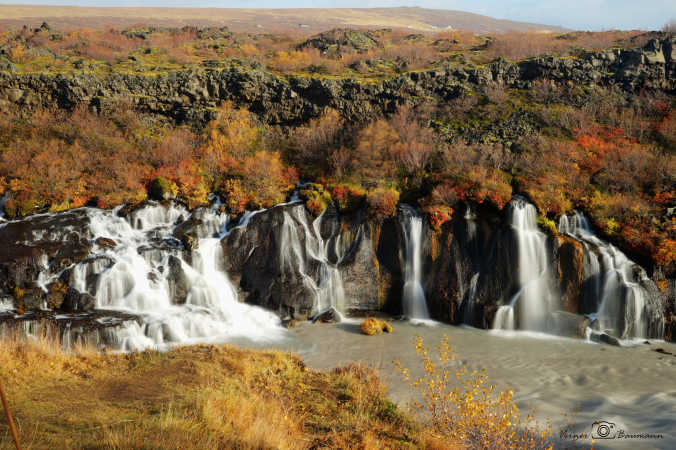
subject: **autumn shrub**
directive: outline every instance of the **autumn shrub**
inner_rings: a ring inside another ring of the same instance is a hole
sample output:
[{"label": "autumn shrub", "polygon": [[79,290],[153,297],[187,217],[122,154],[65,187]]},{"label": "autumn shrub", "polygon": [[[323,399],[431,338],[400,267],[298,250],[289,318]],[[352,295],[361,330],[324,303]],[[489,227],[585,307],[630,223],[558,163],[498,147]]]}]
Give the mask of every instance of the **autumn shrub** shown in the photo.
[{"label": "autumn shrub", "polygon": [[9,207],[15,206],[15,212],[21,215],[36,212],[33,207],[57,210],[81,206],[95,199],[100,206],[109,206],[127,202],[136,202],[146,197],[143,177],[146,167],[132,136],[127,135],[115,125],[111,119],[93,114],[79,106],[73,113],[38,111],[20,133],[10,136],[7,148],[0,156],[0,172],[6,175],[6,182],[12,198]]},{"label": "autumn shrub", "polygon": [[317,218],[327,207],[333,201],[330,192],[321,185],[316,183],[310,183],[300,190],[299,195],[301,199],[305,200],[305,204],[308,210]]},{"label": "autumn shrub", "polygon": [[312,62],[310,55],[301,51],[279,51],[273,56],[269,62],[269,65],[273,68],[280,71],[296,71],[309,66]]},{"label": "autumn shrub", "polygon": [[509,174],[500,169],[508,158],[506,154],[503,161],[504,150],[494,146],[483,145],[475,146],[459,142],[445,147],[442,154],[442,168],[441,175],[454,184],[456,193],[461,200],[470,200],[480,203],[487,201],[502,209],[507,202],[511,199],[512,191]]},{"label": "autumn shrub", "polygon": [[518,448],[553,449],[551,425],[541,426],[533,418],[531,414],[523,415],[517,407],[512,390],[497,391],[483,371],[471,370],[465,365],[457,363],[456,353],[451,347],[446,335],[438,347],[438,355],[432,355],[430,348],[425,346],[422,338],[418,336],[414,339],[416,350],[424,370],[422,376],[415,378],[411,375],[409,368],[404,367],[400,361],[395,361],[395,366],[402,376],[419,395],[422,400],[412,402],[413,411],[417,413],[420,420],[428,421],[433,431],[438,437],[458,441],[468,448],[486,448],[497,449]]},{"label": "autumn shrub", "polygon": [[369,317],[364,320],[360,326],[361,333],[368,335],[374,335],[378,334],[382,332],[391,333],[393,330],[391,325],[385,321],[380,320],[375,318]]},{"label": "autumn shrub", "polygon": [[669,150],[673,154],[676,147],[676,108],[671,108],[664,105],[662,113],[662,117],[656,125],[656,131],[659,138],[662,142],[665,148]]},{"label": "autumn shrub", "polygon": [[398,138],[396,131],[390,123],[384,119],[380,119],[369,124],[360,131],[357,136],[356,144],[352,158],[354,161],[353,175],[361,181],[363,185],[371,187],[377,185],[382,179],[392,179],[396,171],[395,160],[393,150]]},{"label": "autumn shrub", "polygon": [[556,223],[552,220],[547,217],[542,215],[538,215],[536,219],[537,224],[551,235],[557,235],[558,231]]},{"label": "autumn shrub", "polygon": [[454,210],[448,206],[444,205],[431,205],[423,207],[423,212],[427,214],[431,225],[434,230],[439,231],[443,225],[445,223],[452,219]]},{"label": "autumn shrub", "polygon": [[320,117],[311,119],[308,123],[294,129],[289,135],[290,147],[287,151],[287,159],[291,161],[298,166],[302,166],[304,174],[315,177],[319,174],[327,171],[330,163],[329,156],[337,149],[345,144],[344,121],[336,110],[327,108],[322,113]]},{"label": "autumn shrub", "polygon": [[163,177],[156,177],[151,183],[149,187],[149,195],[153,198],[159,200],[165,200],[173,198],[177,196],[179,188],[176,184]]},{"label": "autumn shrub", "polygon": [[366,197],[366,192],[362,187],[347,183],[339,183],[331,186],[331,196],[335,202],[338,209],[341,213],[349,213],[354,211],[361,207]]},{"label": "autumn shrub", "polygon": [[249,208],[269,207],[285,200],[287,192],[293,188],[299,179],[295,168],[288,167],[283,163],[280,152],[268,150],[264,141],[262,128],[245,108],[237,109],[230,103],[226,102],[219,111],[218,117],[207,125],[206,136],[200,154],[204,169],[215,190],[220,192],[224,195],[231,210],[236,213],[240,213]]},{"label": "autumn shrub", "polygon": [[366,200],[369,211],[374,217],[381,218],[395,216],[399,199],[400,193],[396,190],[392,188],[382,187],[376,187],[368,191],[366,195]]}]

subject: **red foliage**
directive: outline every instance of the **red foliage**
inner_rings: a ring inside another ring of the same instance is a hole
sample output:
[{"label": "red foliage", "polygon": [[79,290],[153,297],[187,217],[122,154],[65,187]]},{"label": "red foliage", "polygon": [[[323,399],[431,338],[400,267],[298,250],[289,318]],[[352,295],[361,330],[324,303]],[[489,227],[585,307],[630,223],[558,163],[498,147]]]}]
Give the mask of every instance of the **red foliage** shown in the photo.
[{"label": "red foliage", "polygon": [[350,212],[354,211],[362,205],[366,194],[362,187],[348,184],[336,184],[331,187],[331,196],[336,204],[340,212]]},{"label": "red foliage", "polygon": [[431,205],[423,208],[423,211],[428,215],[431,226],[436,230],[439,231],[443,225],[443,224],[452,219],[453,213],[453,209],[447,206],[443,205]]},{"label": "red foliage", "polygon": [[378,187],[368,191],[366,196],[367,204],[369,208],[369,212],[375,217],[380,218],[396,215],[396,210],[400,195],[399,192],[391,188]]}]

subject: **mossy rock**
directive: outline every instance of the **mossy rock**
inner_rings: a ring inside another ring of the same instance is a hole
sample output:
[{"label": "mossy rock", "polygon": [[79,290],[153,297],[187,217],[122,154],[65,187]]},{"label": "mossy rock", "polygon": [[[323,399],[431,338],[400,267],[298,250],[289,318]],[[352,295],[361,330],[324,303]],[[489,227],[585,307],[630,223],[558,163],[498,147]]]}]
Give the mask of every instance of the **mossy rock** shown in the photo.
[{"label": "mossy rock", "polygon": [[547,217],[539,214],[536,220],[538,225],[550,234],[555,236],[558,235],[558,230],[555,222]]},{"label": "mossy rock", "polygon": [[158,200],[168,200],[176,198],[178,191],[178,186],[174,183],[170,181],[163,177],[156,177],[152,182],[149,187],[149,195],[151,199]]}]

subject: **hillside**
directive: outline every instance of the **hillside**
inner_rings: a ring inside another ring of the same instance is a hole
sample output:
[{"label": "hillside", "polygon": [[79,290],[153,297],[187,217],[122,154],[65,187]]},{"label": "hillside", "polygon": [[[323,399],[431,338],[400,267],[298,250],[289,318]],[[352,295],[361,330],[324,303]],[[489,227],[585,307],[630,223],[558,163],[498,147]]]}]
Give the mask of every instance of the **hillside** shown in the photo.
[{"label": "hillside", "polygon": [[172,26],[195,25],[227,26],[234,31],[243,32],[279,31],[298,30],[303,33],[312,33],[336,27],[386,27],[406,29],[418,32],[432,32],[452,28],[484,33],[513,31],[526,32],[540,31],[544,32],[563,31],[560,27],[498,19],[460,11],[413,8],[332,9],[251,9],[177,8],[101,8],[89,7],[0,5],[0,25],[15,27],[24,25],[37,26],[44,21],[59,27],[80,27],[103,28],[107,26],[123,27],[139,23],[151,22],[156,25]]}]

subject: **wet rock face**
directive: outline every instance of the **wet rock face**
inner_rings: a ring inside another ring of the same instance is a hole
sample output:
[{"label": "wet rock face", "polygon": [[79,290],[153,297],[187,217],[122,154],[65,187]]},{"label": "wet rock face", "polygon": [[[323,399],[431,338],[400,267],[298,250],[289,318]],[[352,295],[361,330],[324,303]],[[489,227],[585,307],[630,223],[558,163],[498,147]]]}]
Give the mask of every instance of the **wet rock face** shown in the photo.
[{"label": "wet rock face", "polygon": [[254,215],[245,227],[235,227],[222,241],[226,270],[246,302],[278,311],[283,318],[305,319],[329,306],[348,312],[386,309],[389,303],[400,303],[400,285],[395,294],[391,288],[394,280],[400,280],[396,251],[397,245],[396,235],[390,232],[390,225],[368,222],[361,211],[350,217],[340,217],[333,209],[314,221],[302,205],[281,205]]},{"label": "wet rock face", "polygon": [[556,242],[557,276],[560,283],[560,288],[563,310],[572,313],[584,312],[580,306],[579,301],[583,291],[583,261],[584,257],[582,244],[578,241],[566,236],[558,236]]},{"label": "wet rock face", "polygon": [[486,214],[478,213],[464,216],[458,215],[453,221],[445,223],[440,232],[428,231],[429,243],[426,247],[427,256],[425,266],[427,277],[425,292],[432,317],[455,324],[464,323],[481,328],[490,328],[498,305],[508,303],[514,290],[515,280],[513,257],[515,250],[515,244],[507,227],[491,212]]},{"label": "wet rock face", "polygon": [[[304,246],[299,246],[299,252],[285,264],[283,251],[285,250],[282,233],[286,214],[299,206],[277,206],[253,216],[245,227],[233,229],[221,242],[224,254],[225,268],[234,284],[239,287],[244,300],[248,303],[261,306],[279,312],[282,317],[290,316],[296,319],[305,319],[309,317],[314,306],[312,292],[304,283],[302,274],[311,261]],[[299,225],[297,238],[301,244],[306,241],[306,230]],[[309,215],[303,210],[306,220],[310,221]]]},{"label": "wet rock face", "polygon": [[65,312],[71,313],[89,311],[95,308],[95,298],[91,295],[87,293],[81,293],[73,288],[68,288],[65,295],[63,302],[59,309]]},{"label": "wet rock face", "polygon": [[[25,310],[39,309],[44,304],[46,295],[37,285],[39,273],[45,271],[54,274],[58,274],[70,266],[86,259],[91,248],[88,231],[88,218],[82,210],[74,210],[69,212],[53,215],[43,215],[30,217],[23,220],[6,223],[0,227],[0,295],[13,296],[16,304]],[[50,301],[58,303],[56,299]]]}]

